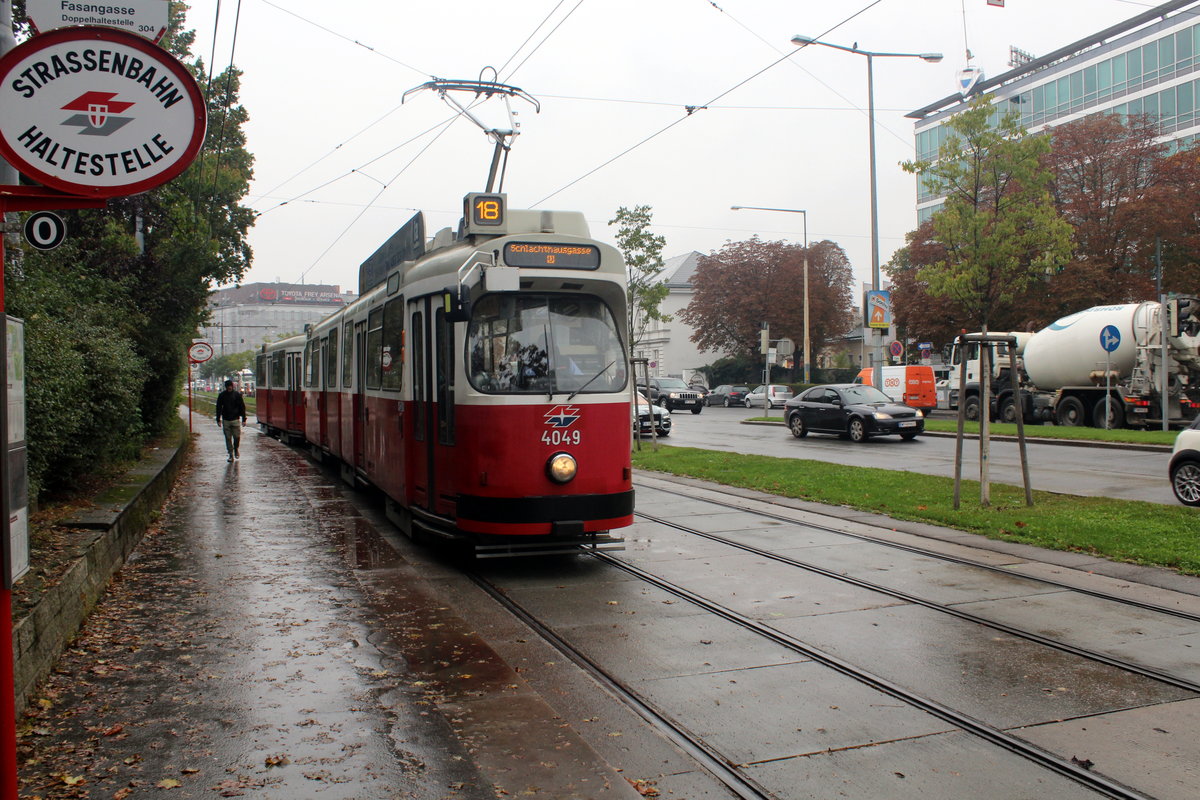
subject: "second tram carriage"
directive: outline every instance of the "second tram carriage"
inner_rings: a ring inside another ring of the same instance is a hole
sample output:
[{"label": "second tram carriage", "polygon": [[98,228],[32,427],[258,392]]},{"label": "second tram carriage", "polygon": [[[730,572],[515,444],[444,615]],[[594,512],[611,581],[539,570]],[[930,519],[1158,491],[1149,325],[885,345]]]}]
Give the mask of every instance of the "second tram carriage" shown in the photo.
[{"label": "second tram carriage", "polygon": [[264,345],[258,360],[259,421],[272,433],[301,435],[317,453],[339,460],[344,478],[377,486],[387,497],[389,515],[409,534],[427,533],[470,541],[479,555],[553,551],[568,546],[617,547],[622,540],[610,531],[631,524],[633,507],[629,438],[630,410],[625,333],[627,272],[618,250],[591,239],[583,215],[576,212],[508,210],[504,194],[468,194],[458,232],[443,228],[427,241],[420,212],[360,266],[359,299],[308,329],[304,336]]}]

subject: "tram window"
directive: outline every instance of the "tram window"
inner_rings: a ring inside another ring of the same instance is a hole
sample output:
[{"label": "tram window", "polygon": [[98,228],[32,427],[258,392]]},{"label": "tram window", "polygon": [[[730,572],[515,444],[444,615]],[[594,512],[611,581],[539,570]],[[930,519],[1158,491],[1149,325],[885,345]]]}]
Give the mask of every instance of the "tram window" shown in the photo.
[{"label": "tram window", "polygon": [[366,338],[367,366],[366,387],[372,389],[380,389],[382,379],[382,350],[383,328],[383,310],[378,308],[371,311],[368,316],[367,334]]},{"label": "tram window", "polygon": [[256,357],[255,385],[264,388],[268,387],[268,378],[267,367],[268,359],[265,354],[261,354]]},{"label": "tram window", "polygon": [[335,327],[330,330],[328,335],[326,369],[326,388],[335,388],[338,384],[338,329]]},{"label": "tram window", "polygon": [[312,357],[310,363],[310,381],[309,385],[313,388],[320,388],[322,374],[321,359],[323,350],[322,345],[322,340],[318,339],[314,339],[311,344],[312,346]]},{"label": "tram window", "polygon": [[280,350],[271,354],[270,359],[270,386],[273,388],[285,388],[285,355],[284,351]]},{"label": "tram window", "polygon": [[386,390],[398,390],[402,389],[404,358],[403,346],[404,336],[404,306],[402,297],[397,297],[385,303],[383,317],[382,352],[382,388]]},{"label": "tram window", "polygon": [[352,388],[353,370],[353,349],[352,345],[353,339],[353,321],[345,323],[343,331],[342,364],[342,386],[348,388]]},{"label": "tram window", "polygon": [[304,371],[304,377],[303,381],[305,387],[313,387],[317,386],[319,354],[319,340],[313,339],[308,342],[305,348],[303,365]]},{"label": "tram window", "polygon": [[626,384],[625,357],[618,326],[608,306],[595,296],[531,294],[517,296],[496,294],[483,297],[474,304],[467,342],[470,382],[475,389],[489,393],[608,392],[622,390]]}]

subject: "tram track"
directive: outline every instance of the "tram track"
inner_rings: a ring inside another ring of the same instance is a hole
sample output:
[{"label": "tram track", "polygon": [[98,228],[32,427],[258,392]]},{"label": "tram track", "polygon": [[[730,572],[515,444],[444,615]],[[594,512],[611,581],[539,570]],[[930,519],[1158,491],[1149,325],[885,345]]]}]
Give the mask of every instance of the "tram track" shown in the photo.
[{"label": "tram track", "polygon": [[[1154,800],[1151,796],[1104,775],[1090,770],[1089,766],[1057,755],[993,725],[923,695],[791,636],[647,571],[609,553],[587,551],[587,555],[747,631],[892,698],[901,701],[991,745],[1018,756],[1104,796],[1121,800]],[[477,573],[468,575],[473,583],[541,638],[598,682],[604,689],[677,746],[738,797],[748,800],[765,800],[776,796],[741,772],[740,765],[720,754],[665,710],[656,707],[616,675],[542,621],[503,589]]]},{"label": "tram track", "polygon": [[[970,736],[1106,797],[1149,800],[1152,796],[1092,768],[1091,763],[1049,750],[1010,732],[1007,727],[960,710],[878,672],[870,670],[631,563],[628,554],[587,553],[592,558],[756,636],[929,715]],[[754,762],[740,763],[742,759],[727,757],[689,730],[689,721],[676,719],[672,708],[658,707],[603,664],[527,610],[504,589],[475,574],[472,580],[516,617],[723,784],[738,798],[775,797],[745,773]],[[1062,641],[903,591],[672,521],[658,515],[638,511],[636,517],[746,553],[949,616],[1042,647],[1200,696],[1200,682],[1163,670]],[[947,563],[966,566],[1048,587],[1182,620],[1200,622],[1200,615],[1101,591],[1085,589],[1052,579],[1023,575],[977,561],[799,519],[801,512],[791,516],[753,508],[753,498],[741,503],[657,487],[656,490],[759,517],[879,545]]]},{"label": "tram track", "polygon": [[[1200,695],[1200,683],[1158,669],[1066,643],[1034,632],[993,620],[887,586],[855,577],[714,534],[695,529],[638,511],[635,516],[693,535],[726,545],[738,550],[817,574],[844,583],[884,595],[941,613],[1055,650],[1158,681]],[[938,553],[914,551],[936,558]],[[1105,595],[1100,595],[1108,599],[1115,599]]]},{"label": "tram track", "polygon": [[469,579],[497,603],[586,673],[608,692],[686,754],[735,795],[743,800],[771,800],[773,795],[742,773],[730,762],[710,747],[699,737],[634,691],[625,683],[608,671],[514,600],[501,589],[477,573],[468,573]]},{"label": "tram track", "polygon": [[[978,561],[868,535],[802,520],[795,517],[751,508],[732,502],[705,497],[701,501],[719,507],[757,515],[770,520],[792,524],[807,529],[829,533],[917,555],[924,556],[948,563],[966,566],[1009,577],[1019,577],[1024,580],[1072,592],[1079,595],[1107,601],[1200,624],[1200,614],[1177,609],[1055,580],[1042,576],[1018,575],[1007,569]],[[692,500],[698,500],[694,493],[654,486],[655,491]],[[729,544],[738,544],[713,534],[686,529],[699,535]],[[635,512],[635,516],[662,523],[662,519],[643,512]],[[772,504],[771,500],[751,500],[758,503]]]}]

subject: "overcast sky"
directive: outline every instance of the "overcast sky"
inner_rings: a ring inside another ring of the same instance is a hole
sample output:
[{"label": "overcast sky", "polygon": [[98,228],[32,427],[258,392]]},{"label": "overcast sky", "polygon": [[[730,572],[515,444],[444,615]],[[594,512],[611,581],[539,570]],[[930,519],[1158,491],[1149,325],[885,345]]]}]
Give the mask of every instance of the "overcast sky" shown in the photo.
[{"label": "overcast sky", "polygon": [[[1010,44],[1039,56],[1157,5],[1133,0],[1008,0],[1002,9],[981,0],[711,0],[392,0],[247,0],[224,2],[216,24],[217,0],[192,0],[187,22],[197,33],[196,53],[219,72],[233,60],[244,73],[241,98],[251,117],[246,135],[257,164],[248,204],[261,214],[250,236],[255,261],[244,280],[334,284],[356,290],[358,265],[417,210],[425,211],[428,232],[457,224],[464,193],[484,190],[493,147],[478,127],[460,118],[432,90],[402,95],[432,78],[477,79],[488,66],[538,100],[542,110],[516,99],[521,134],[512,145],[504,187],[510,207],[580,210],[586,215],[595,238],[613,242],[609,221],[619,206],[650,205],[666,258],[694,250],[707,253],[751,236],[802,242],[803,218],[798,214],[730,210],[731,204],[806,209],[809,240],[832,239],[845,249],[860,280],[871,280],[866,58],[824,47],[795,48],[789,41],[796,33],[876,52],[943,52],[939,65],[912,59],[874,59],[881,263],[885,263],[915,225],[915,180],[897,165],[913,156],[912,122],[904,114],[953,93],[968,47],[988,77],[1007,71]],[[507,127],[506,106],[496,99],[475,108],[488,125]]]}]

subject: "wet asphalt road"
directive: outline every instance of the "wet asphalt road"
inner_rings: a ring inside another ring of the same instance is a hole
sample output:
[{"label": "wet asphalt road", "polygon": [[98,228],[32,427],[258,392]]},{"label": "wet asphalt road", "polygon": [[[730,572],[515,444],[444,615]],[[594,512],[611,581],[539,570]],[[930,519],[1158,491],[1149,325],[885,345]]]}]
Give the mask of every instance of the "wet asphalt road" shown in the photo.
[{"label": "wet asphalt road", "polygon": [[[123,798],[167,795],[176,798],[222,797],[465,800],[511,795],[570,797],[637,797],[635,792],[553,722],[553,716],[491,651],[419,588],[420,581],[332,485],[332,479],[297,452],[246,427],[239,460],[228,464],[219,428],[196,418],[196,449],[157,527],[147,535],[41,693],[21,735],[21,797]],[[529,747],[514,753],[510,743],[473,729],[472,699],[486,697],[505,706],[490,716],[528,733]],[[555,786],[554,795],[536,791],[538,785]],[[452,721],[434,706],[454,711]]]}]

